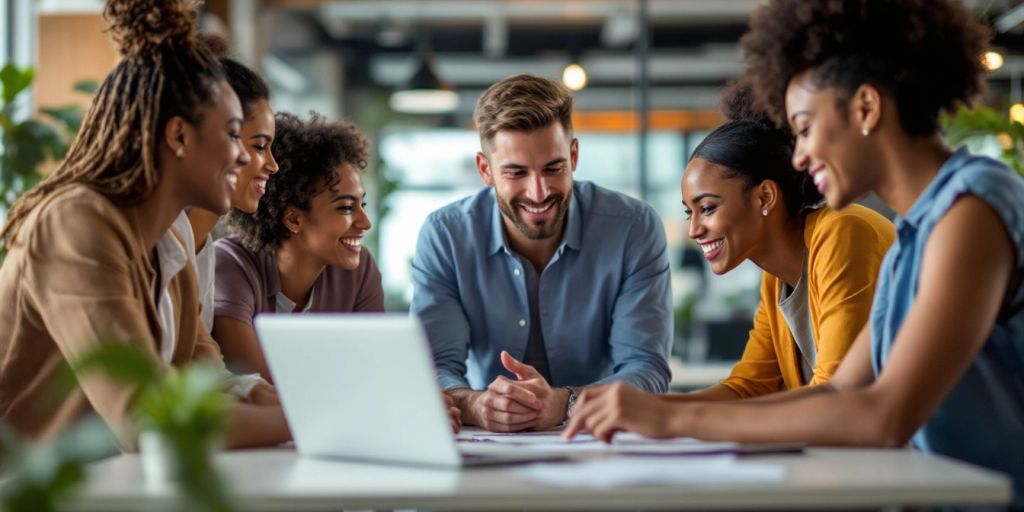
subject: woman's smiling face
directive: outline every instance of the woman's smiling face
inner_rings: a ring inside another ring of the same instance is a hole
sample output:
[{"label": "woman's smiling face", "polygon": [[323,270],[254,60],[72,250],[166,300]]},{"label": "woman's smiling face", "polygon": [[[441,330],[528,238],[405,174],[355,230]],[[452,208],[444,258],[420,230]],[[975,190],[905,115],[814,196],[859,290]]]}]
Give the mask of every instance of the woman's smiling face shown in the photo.
[{"label": "woman's smiling face", "polygon": [[329,188],[325,188],[311,199],[309,212],[302,212],[303,219],[301,231],[298,236],[305,249],[325,264],[349,270],[356,269],[360,262],[363,235],[373,226],[365,209],[365,193],[359,173],[351,164],[345,163],[335,169],[337,181]]},{"label": "woman's smiling face", "polygon": [[687,166],[681,184],[681,191],[686,214],[689,220],[689,237],[698,244],[716,276],[725,274],[750,257],[761,242],[764,223],[755,196],[742,178],[724,178],[726,169],[719,165],[695,156]]},{"label": "woman's smiling face", "polygon": [[821,88],[814,84],[812,71],[808,70],[795,76],[788,85],[786,96],[786,116],[796,140],[793,156],[793,166],[798,171],[809,173],[819,191],[824,195],[829,206],[836,210],[846,206],[868,194],[878,183],[878,165],[865,156],[876,152],[870,148],[870,138],[873,134],[857,124],[849,114],[851,107],[840,105],[838,91],[835,87]]}]

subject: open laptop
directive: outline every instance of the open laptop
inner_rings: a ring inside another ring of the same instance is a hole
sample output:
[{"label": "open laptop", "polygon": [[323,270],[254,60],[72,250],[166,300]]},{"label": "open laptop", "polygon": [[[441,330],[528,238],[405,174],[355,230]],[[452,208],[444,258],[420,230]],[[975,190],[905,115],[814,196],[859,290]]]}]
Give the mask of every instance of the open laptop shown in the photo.
[{"label": "open laptop", "polygon": [[419,320],[406,314],[263,314],[255,318],[255,327],[299,453],[304,456],[349,458],[398,463],[452,466],[504,464],[566,458],[564,454],[524,452],[510,446],[477,446],[457,443],[451,429],[425,335]]}]

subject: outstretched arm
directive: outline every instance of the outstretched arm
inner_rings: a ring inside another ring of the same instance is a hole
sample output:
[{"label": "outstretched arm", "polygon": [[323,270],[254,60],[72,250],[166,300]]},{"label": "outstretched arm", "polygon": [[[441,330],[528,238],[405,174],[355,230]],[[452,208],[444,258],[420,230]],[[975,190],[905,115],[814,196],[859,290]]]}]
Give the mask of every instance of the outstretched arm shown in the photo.
[{"label": "outstretched arm", "polygon": [[[853,359],[841,365],[837,392],[820,392],[782,403],[762,402],[699,403],[650,405],[646,398],[626,386],[616,386],[596,396],[584,395],[565,435],[570,436],[584,429],[607,441],[620,430],[649,431],[658,436],[690,436],[714,440],[732,440],[748,442],[799,441],[815,444],[890,446],[903,445],[928,418],[957,383],[990,334],[1011,277],[1015,251],[1001,220],[991,206],[970,195],[959,199],[933,230],[924,254],[917,297],[898,332],[887,365],[874,382],[866,386],[848,388],[841,375],[849,373],[850,382],[858,383],[870,369],[861,346],[856,347]],[[648,419],[630,403],[653,409],[659,414],[657,422]],[[855,367],[846,372],[847,364]]]},{"label": "outstretched arm", "polygon": [[228,448],[233,449],[277,445],[291,440],[291,434],[281,407],[277,406],[262,406],[245,403],[233,403],[229,409],[229,414],[231,418],[227,439]]}]

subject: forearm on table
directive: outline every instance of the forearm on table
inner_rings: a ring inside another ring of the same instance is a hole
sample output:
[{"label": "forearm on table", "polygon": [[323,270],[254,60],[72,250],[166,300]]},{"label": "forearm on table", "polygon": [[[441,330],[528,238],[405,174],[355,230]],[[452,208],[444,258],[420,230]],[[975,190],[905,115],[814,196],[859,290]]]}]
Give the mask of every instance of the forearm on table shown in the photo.
[{"label": "forearm on table", "polygon": [[748,402],[757,403],[781,403],[800,400],[814,395],[836,393],[836,388],[829,383],[817,385],[809,385],[794,389],[781,391],[760,396],[749,399]]},{"label": "forearm on table", "polygon": [[764,399],[726,402],[698,402],[674,404],[669,420],[673,432],[708,440],[748,442],[803,442],[814,445],[839,445],[872,446],[899,444],[883,438],[884,417],[879,398],[872,392],[864,390],[840,393],[832,393],[810,388],[803,388],[781,400]]},{"label": "forearm on table", "polygon": [[740,395],[729,387],[719,384],[707,388],[687,393],[675,393],[664,395],[664,399],[669,402],[681,403],[685,402],[706,401],[724,401],[737,400],[742,399]]},{"label": "forearm on table", "polygon": [[229,410],[231,419],[227,437],[227,447],[232,449],[256,447],[272,446],[286,442],[291,439],[291,434],[282,409],[278,406],[260,406],[241,403],[231,403]]},{"label": "forearm on table", "polygon": [[467,387],[446,388],[445,393],[452,397],[456,407],[460,409],[461,413],[461,421],[467,425],[478,425],[479,421],[473,413],[472,408],[473,403],[481,392],[473,390]]}]

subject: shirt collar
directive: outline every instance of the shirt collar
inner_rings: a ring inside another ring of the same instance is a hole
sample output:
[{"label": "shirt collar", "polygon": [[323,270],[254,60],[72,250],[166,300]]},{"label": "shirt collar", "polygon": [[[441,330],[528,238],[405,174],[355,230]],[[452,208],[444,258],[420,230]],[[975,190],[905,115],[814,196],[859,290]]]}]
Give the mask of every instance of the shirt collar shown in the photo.
[{"label": "shirt collar", "polygon": [[966,146],[959,149],[941,166],[937,175],[915,201],[904,218],[896,217],[896,225],[900,227],[905,224],[916,227],[930,210],[933,202],[940,191],[948,176],[963,166],[963,161],[971,156]]},{"label": "shirt collar", "polygon": [[[564,246],[578,251],[581,245],[582,231],[581,209],[579,203],[578,194],[574,182],[572,195],[567,213],[566,225],[562,242],[559,247],[559,252]],[[491,217],[491,234],[487,255],[493,255],[502,250],[510,254],[514,252],[509,245],[504,228],[503,217],[498,206],[496,195],[492,187],[489,193],[494,200]]]},{"label": "shirt collar", "polygon": [[[282,292],[277,292],[275,295],[276,312],[281,313],[293,313],[296,304]],[[301,312],[306,313],[310,311],[315,295],[316,286],[310,292],[309,297]]]}]

